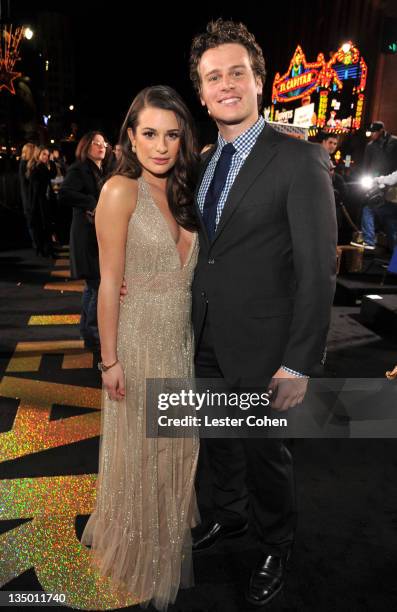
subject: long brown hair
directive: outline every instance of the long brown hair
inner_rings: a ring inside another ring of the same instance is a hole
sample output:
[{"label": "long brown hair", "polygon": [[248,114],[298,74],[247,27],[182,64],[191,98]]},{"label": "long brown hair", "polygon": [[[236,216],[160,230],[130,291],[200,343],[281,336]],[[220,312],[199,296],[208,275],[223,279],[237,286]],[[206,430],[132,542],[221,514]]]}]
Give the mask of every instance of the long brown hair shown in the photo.
[{"label": "long brown hair", "polygon": [[190,112],[182,99],[174,89],[168,86],[157,85],[145,88],[134,99],[128,111],[120,131],[119,143],[122,149],[122,157],[112,175],[120,175],[135,179],[141,176],[142,168],[136,155],[132,150],[127,130],[131,128],[135,134],[138,123],[140,112],[147,107],[157,108],[174,112],[180,129],[181,137],[180,146],[176,163],[169,173],[167,180],[167,199],[170,210],[178,224],[187,229],[197,229],[197,221],[194,208],[194,192],[196,184],[199,158],[193,120]]}]

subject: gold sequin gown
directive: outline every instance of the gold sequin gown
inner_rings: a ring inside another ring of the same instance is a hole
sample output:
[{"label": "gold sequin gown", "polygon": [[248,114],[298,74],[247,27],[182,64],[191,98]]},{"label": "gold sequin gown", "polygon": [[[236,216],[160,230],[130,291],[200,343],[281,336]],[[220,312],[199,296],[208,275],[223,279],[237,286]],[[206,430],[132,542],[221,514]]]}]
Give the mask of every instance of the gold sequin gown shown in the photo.
[{"label": "gold sequin gown", "polygon": [[199,521],[194,482],[199,446],[198,436],[182,438],[146,438],[145,407],[146,378],[185,378],[193,375],[193,334],[191,324],[191,283],[198,252],[198,241],[195,233],[186,261],[182,263],[165,218],[151,196],[148,185],[142,177],[138,179],[138,195],[136,207],[129,222],[126,250],[125,276],[129,293],[120,309],[118,333],[118,358],[123,366],[126,382],[125,400],[119,402],[111,401],[102,391],[101,435],[96,506],[85,527],[81,542],[91,546],[92,559],[101,574],[112,578],[112,584],[122,592],[126,590],[145,605],[150,601],[157,609],[164,609],[175,600],[179,587],[193,586],[190,528]]}]

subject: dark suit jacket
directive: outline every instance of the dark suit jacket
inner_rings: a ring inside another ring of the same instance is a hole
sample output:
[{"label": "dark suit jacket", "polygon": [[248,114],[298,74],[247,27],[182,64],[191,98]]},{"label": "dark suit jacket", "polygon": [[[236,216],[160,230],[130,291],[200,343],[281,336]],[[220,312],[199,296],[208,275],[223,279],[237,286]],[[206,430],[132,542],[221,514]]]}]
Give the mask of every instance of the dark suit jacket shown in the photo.
[{"label": "dark suit jacket", "polygon": [[[283,135],[266,125],[240,171],[229,193],[213,242],[209,244],[200,212],[200,251],[192,288],[193,297],[192,316],[197,347],[207,308],[211,326],[215,351],[221,369],[229,382],[260,385],[282,365],[308,375],[323,359],[335,287],[337,234],[334,197],[329,170],[329,157],[320,146]],[[211,156],[211,151],[202,164],[200,183]]]},{"label": "dark suit jacket", "polygon": [[100,192],[99,181],[99,171],[91,160],[88,159],[84,162],[77,161],[68,170],[59,192],[59,203],[73,207],[73,216],[70,235],[70,246],[71,272],[73,278],[96,279],[100,278],[98,247],[94,223],[90,223],[86,215],[86,211],[93,211],[96,207]]},{"label": "dark suit jacket", "polygon": [[397,169],[397,137],[386,132],[384,136],[375,141],[370,142],[366,145],[363,165],[365,170],[375,176],[384,175],[391,173]]}]

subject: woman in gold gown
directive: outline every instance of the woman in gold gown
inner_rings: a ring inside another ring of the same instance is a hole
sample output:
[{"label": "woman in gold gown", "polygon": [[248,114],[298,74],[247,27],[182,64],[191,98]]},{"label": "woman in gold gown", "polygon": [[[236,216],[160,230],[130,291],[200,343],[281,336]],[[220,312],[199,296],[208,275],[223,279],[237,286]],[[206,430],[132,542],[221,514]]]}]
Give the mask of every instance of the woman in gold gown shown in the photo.
[{"label": "woman in gold gown", "polygon": [[[110,576],[116,587],[134,595],[144,606],[150,602],[162,610],[175,600],[179,587],[193,585],[190,530],[198,521],[194,484],[199,444],[197,436],[178,438],[146,437],[146,378],[186,378],[193,376],[193,347],[190,288],[198,251],[193,198],[197,160],[191,115],[178,94],[167,86],[154,86],[139,92],[129,109],[120,134],[123,156],[113,175],[102,189],[95,216],[99,250],[101,280],[98,298],[98,318],[102,358],[102,414],[96,506],[83,532],[82,543],[91,546],[93,561],[103,575]],[[120,306],[119,295],[124,276],[129,289],[128,295]]]}]

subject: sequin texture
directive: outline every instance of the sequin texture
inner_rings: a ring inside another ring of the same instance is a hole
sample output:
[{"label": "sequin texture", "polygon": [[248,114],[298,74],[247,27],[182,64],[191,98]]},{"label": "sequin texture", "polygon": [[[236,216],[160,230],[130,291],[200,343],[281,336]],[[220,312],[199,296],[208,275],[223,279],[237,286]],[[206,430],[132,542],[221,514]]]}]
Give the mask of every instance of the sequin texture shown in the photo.
[{"label": "sequin texture", "polygon": [[166,221],[151,196],[149,186],[140,177],[136,209],[130,219],[127,238],[125,276],[129,293],[120,309],[118,336],[118,357],[123,367],[126,379],[126,396],[122,402],[111,402],[102,392],[101,433],[96,507],[86,526],[81,542],[92,546],[93,563],[122,591],[126,589],[142,602],[150,600],[159,610],[175,600],[179,587],[193,585],[190,532],[198,517],[194,488],[194,481],[199,445],[198,438],[146,438],[145,409],[146,378],[187,378],[193,375],[193,337],[191,323],[191,282],[198,251],[197,235],[193,233],[190,251],[182,264]]}]

